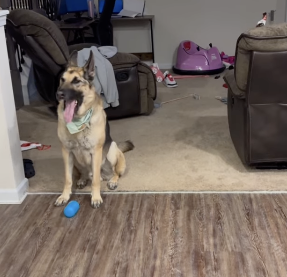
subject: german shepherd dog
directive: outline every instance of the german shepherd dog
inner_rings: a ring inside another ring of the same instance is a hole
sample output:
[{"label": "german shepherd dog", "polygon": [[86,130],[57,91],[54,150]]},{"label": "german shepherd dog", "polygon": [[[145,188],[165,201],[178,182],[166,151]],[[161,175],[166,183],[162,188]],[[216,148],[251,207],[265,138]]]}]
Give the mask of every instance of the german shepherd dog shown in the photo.
[{"label": "german shepherd dog", "polygon": [[[109,189],[113,190],[117,188],[119,178],[125,171],[126,165],[125,158],[123,153],[134,148],[133,142],[128,141],[117,144],[112,139],[110,135],[110,129],[102,103],[101,97],[97,93],[93,85],[93,80],[95,76],[95,66],[93,54],[91,50],[89,58],[83,67],[77,67],[77,52],[73,52],[70,58],[67,66],[60,79],[60,84],[56,95],[59,103],[58,108],[58,136],[62,145],[62,154],[64,162],[65,172],[65,182],[63,191],[54,204],[57,206],[63,205],[69,201],[71,193],[73,174],[73,169],[76,168],[80,175],[77,185],[78,188],[84,188],[90,180],[91,182],[91,206],[97,209],[103,201],[100,192],[100,180],[107,180]],[[67,123],[85,116],[92,108],[92,114],[87,127],[83,128],[80,127],[79,132],[71,134],[67,127]]]}]

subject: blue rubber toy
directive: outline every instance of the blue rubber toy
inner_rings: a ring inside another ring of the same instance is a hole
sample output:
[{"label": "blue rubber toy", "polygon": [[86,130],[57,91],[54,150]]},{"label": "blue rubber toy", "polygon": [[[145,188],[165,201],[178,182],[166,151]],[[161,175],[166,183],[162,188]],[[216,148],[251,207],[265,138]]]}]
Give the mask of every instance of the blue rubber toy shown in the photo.
[{"label": "blue rubber toy", "polygon": [[67,218],[71,218],[75,216],[77,213],[80,207],[79,203],[76,201],[70,201],[67,206],[66,206],[64,210],[64,214]]}]

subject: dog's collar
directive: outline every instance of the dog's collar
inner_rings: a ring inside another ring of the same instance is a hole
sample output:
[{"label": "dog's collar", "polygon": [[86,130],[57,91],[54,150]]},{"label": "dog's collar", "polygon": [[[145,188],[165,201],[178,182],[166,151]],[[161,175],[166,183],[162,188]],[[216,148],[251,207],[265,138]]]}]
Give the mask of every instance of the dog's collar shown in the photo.
[{"label": "dog's collar", "polygon": [[71,122],[66,124],[67,128],[71,134],[79,133],[80,132],[84,130],[85,128],[90,126],[90,121],[93,113],[93,109],[92,108],[87,111],[86,116],[85,114],[82,118],[76,119],[75,119]]}]

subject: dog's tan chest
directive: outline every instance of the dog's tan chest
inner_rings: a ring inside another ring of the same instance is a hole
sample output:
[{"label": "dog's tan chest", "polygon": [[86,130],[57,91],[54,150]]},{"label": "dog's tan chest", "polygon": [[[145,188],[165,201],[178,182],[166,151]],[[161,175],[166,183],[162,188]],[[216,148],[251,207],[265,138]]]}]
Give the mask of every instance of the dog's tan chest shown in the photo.
[{"label": "dog's tan chest", "polygon": [[83,130],[83,131],[77,134],[72,135],[69,133],[65,131],[66,132],[59,133],[59,136],[60,140],[65,148],[72,152],[75,159],[81,167],[89,167],[91,164],[91,155],[93,151],[93,149],[96,144],[96,139],[92,138],[89,130]]},{"label": "dog's tan chest", "polygon": [[66,148],[71,150],[75,149],[88,151],[93,149],[97,143],[97,139],[92,137],[89,131],[84,130],[84,131],[74,135],[68,134],[67,133],[60,136],[59,136],[61,141]]}]

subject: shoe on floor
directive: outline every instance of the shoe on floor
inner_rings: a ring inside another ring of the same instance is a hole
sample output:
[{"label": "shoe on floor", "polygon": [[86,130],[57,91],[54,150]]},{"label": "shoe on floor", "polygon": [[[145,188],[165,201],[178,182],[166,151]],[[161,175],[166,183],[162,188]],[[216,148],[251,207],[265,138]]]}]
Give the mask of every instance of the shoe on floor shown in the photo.
[{"label": "shoe on floor", "polygon": [[177,84],[177,83],[171,74],[170,75],[168,71],[167,71],[163,74],[164,76],[164,83],[165,83],[167,87],[171,87],[171,88],[179,86]]},{"label": "shoe on floor", "polygon": [[33,178],[31,177],[35,176],[35,171],[33,166],[33,162],[29,159],[23,159],[23,163],[25,176],[27,179],[29,178]]},{"label": "shoe on floor", "polygon": [[152,64],[151,68],[153,72],[156,76],[157,83],[158,82],[162,82],[164,78],[164,76],[160,69],[159,68],[158,64],[157,63],[153,63],[153,66]]}]

